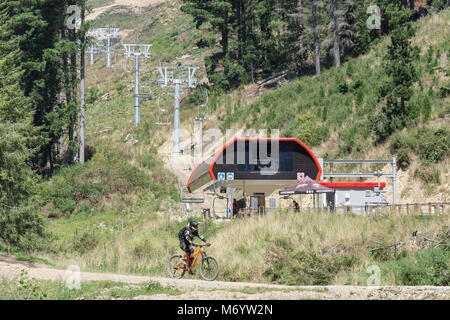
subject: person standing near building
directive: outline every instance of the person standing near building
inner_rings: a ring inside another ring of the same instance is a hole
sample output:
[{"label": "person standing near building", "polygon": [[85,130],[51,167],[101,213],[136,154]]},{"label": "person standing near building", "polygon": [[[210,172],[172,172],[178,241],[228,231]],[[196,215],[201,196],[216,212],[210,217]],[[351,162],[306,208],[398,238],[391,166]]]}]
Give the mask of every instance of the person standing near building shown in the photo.
[{"label": "person standing near building", "polygon": [[237,203],[236,199],[233,199],[233,208],[232,206],[233,214],[233,218],[238,214]]},{"label": "person standing near building", "polygon": [[300,212],[300,208],[298,202],[297,202],[294,200],[293,199],[294,212]]}]

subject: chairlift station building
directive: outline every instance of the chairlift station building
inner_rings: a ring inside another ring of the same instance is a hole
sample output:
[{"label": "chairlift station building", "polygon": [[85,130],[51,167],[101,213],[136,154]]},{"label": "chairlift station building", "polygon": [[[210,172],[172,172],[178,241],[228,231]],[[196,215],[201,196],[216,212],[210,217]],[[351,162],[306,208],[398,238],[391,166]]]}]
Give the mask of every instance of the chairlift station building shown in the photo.
[{"label": "chairlift station building", "polygon": [[[255,212],[262,213],[277,207],[275,198],[266,199],[277,190],[292,186],[304,175],[318,181],[322,185],[334,189],[335,193],[324,195],[315,195],[314,202],[315,207],[331,206],[332,207],[344,205],[358,208],[355,212],[361,212],[359,208],[362,206],[385,203],[382,192],[386,186],[386,182],[341,182],[323,181],[328,176],[323,173],[324,160],[317,158],[311,150],[302,142],[295,138],[234,138],[224,145],[218,152],[201,163],[193,170],[187,183],[187,188],[190,193],[210,190],[217,194],[216,189],[226,190],[226,194],[233,196],[236,190],[240,190]],[[369,177],[375,174],[350,174],[350,176]],[[331,181],[337,174],[329,174]],[[377,177],[386,176],[391,176],[386,174],[382,174]]]}]

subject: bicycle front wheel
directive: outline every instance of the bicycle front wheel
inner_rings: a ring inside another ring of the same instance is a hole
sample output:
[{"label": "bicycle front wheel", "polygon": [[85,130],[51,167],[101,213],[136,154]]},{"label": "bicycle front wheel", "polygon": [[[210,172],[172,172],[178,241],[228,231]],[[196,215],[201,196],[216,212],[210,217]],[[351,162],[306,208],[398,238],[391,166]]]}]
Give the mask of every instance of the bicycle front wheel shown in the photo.
[{"label": "bicycle front wheel", "polygon": [[182,255],[174,255],[168,259],[167,270],[170,277],[174,279],[179,279],[183,277],[186,271],[186,269],[185,264],[184,264]]},{"label": "bicycle front wheel", "polygon": [[212,256],[207,256],[206,258],[202,260],[202,262],[200,266],[200,273],[203,278],[204,279],[208,281],[212,281],[216,279],[218,275],[219,271],[219,265],[216,259]]}]

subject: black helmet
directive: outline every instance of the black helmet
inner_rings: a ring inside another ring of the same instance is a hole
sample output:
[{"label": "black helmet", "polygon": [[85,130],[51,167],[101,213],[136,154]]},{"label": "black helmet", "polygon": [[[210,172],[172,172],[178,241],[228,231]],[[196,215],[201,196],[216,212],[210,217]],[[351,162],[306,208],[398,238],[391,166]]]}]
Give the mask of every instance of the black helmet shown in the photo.
[{"label": "black helmet", "polygon": [[198,222],[196,221],[190,221],[189,226],[193,231],[197,231],[198,229]]}]

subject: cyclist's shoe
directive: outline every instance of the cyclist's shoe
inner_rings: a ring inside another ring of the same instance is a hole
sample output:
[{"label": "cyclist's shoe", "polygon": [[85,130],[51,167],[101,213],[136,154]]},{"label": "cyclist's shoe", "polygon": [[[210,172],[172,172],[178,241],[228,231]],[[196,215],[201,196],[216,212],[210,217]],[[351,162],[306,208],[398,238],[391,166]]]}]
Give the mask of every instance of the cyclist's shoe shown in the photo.
[{"label": "cyclist's shoe", "polygon": [[190,275],[195,275],[195,273],[196,272],[192,271],[192,269],[189,269],[188,271]]}]

